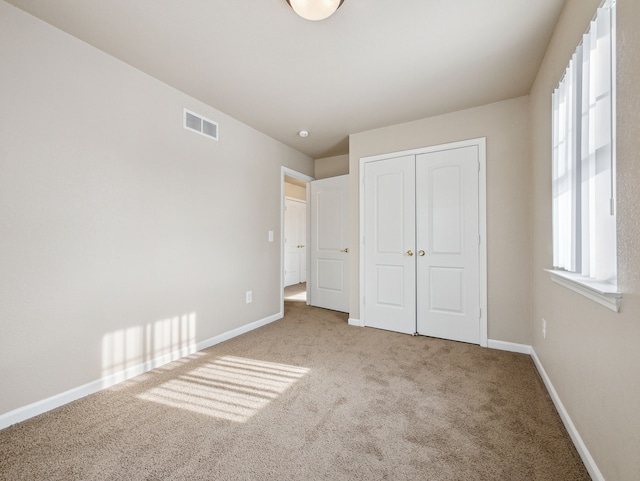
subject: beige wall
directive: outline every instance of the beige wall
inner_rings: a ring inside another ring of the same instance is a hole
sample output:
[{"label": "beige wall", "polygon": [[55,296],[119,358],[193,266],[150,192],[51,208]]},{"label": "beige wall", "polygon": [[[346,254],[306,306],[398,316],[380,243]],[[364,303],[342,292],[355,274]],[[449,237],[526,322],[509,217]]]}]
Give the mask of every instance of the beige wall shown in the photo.
[{"label": "beige wall", "polygon": [[306,188],[304,187],[292,184],[285,181],[284,186],[284,193],[286,197],[291,197],[297,199],[302,200],[306,202]]},{"label": "beige wall", "polygon": [[[0,1],[0,218],[0,383],[0,414],[81,385],[184,344],[184,337],[161,339],[165,328],[187,319],[188,341],[199,341],[279,312],[280,165],[314,176],[314,164],[309,158]],[[316,161],[315,174],[318,179],[351,172],[352,238],[351,317],[358,318],[358,158],[478,137],[487,137],[488,199],[489,338],[533,345],[589,451],[607,480],[634,481],[640,471],[640,227],[637,211],[640,202],[640,95],[637,80],[640,76],[640,1],[618,0],[618,257],[620,285],[625,295],[619,315],[551,282],[542,269],[551,266],[550,145],[550,95],[600,0],[568,0],[530,96],[350,136],[349,163],[341,156]],[[181,129],[183,106],[221,123],[218,143]],[[129,340],[129,354],[110,351],[116,339]],[[541,339],[541,318],[547,319],[547,340]],[[243,292],[253,290],[253,304],[245,305]],[[276,243],[266,243],[268,229],[276,232]],[[235,178],[247,180],[239,188]]]},{"label": "beige wall", "polygon": [[349,173],[349,155],[340,155],[338,156],[328,157],[315,160],[315,179],[322,179],[344,175]]},{"label": "beige wall", "polygon": [[[314,166],[310,158],[191,98],[1,1],[0,6],[0,232],[0,415],[180,348],[280,312],[280,248],[281,164],[311,177]],[[183,106],[220,123],[219,143],[181,128]],[[253,290],[253,304],[245,304],[245,290]],[[268,243],[268,230],[275,231],[275,242]],[[125,342],[126,353],[117,347]]]},{"label": "beige wall", "polygon": [[352,216],[351,242],[353,249],[351,268],[350,317],[359,319],[359,268],[358,264],[359,192],[359,159],[363,157],[429,146],[480,137],[487,137],[487,209],[488,261],[488,334],[491,339],[527,344],[531,343],[530,320],[531,312],[530,289],[530,230],[529,217],[530,209],[528,96],[475,108],[358,134],[350,135],[350,177]]},{"label": "beige wall", "polygon": [[[601,0],[568,0],[531,93],[533,216],[533,346],[579,433],[606,480],[630,481],[639,479],[640,463],[640,226],[638,211],[640,204],[640,162],[637,157],[640,150],[640,29],[640,3],[636,0],[618,0],[617,162],[618,264],[619,283],[624,295],[621,312],[615,313],[550,281],[543,269],[552,266],[551,190],[551,94]],[[547,339],[541,337],[541,318],[547,319]]]}]

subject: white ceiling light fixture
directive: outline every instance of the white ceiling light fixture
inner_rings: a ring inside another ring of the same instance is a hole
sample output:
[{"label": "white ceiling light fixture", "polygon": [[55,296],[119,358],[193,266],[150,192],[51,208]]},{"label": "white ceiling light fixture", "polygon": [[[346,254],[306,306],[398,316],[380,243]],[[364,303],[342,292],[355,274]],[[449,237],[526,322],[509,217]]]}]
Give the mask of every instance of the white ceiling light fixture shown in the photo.
[{"label": "white ceiling light fixture", "polygon": [[298,136],[302,138],[305,138],[309,136],[309,132],[306,130],[301,130],[298,132]]},{"label": "white ceiling light fixture", "polygon": [[332,15],[342,4],[345,0],[286,0],[293,10],[301,17],[308,20],[316,21],[325,19]]}]

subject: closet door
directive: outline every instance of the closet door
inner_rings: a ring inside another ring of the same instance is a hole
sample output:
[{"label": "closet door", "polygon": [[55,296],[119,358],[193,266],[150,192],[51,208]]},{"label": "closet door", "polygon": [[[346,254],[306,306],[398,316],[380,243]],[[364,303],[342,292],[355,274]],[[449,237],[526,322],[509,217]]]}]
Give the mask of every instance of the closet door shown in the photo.
[{"label": "closet door", "polygon": [[424,335],[478,344],[480,340],[479,234],[479,160],[477,146],[464,147],[421,154],[416,157],[416,192],[417,206],[416,229],[418,254],[416,258],[417,268],[417,333]]},{"label": "closet door", "polygon": [[412,334],[416,332],[416,278],[414,253],[415,249],[415,155],[401,157],[369,162],[364,166],[364,249],[365,253],[364,276],[364,306],[366,326]]}]

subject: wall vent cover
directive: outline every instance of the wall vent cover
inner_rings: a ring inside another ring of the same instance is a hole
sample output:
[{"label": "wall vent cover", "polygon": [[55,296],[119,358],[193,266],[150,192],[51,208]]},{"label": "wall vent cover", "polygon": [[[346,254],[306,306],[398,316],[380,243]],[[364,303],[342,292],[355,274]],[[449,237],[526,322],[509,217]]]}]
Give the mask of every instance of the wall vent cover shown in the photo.
[{"label": "wall vent cover", "polygon": [[183,110],[183,125],[185,129],[190,130],[218,141],[219,127],[217,123],[205,118],[200,115],[186,109]]}]

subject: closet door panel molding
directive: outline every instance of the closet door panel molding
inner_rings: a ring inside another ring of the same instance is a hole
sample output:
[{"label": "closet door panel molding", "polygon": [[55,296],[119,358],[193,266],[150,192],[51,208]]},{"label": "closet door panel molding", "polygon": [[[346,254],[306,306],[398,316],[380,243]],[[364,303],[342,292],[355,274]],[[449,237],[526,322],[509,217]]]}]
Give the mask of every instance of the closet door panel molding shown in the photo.
[{"label": "closet door panel molding", "polygon": [[360,310],[362,325],[400,332],[446,338],[487,346],[486,193],[486,139],[471,140],[360,159]]}]

